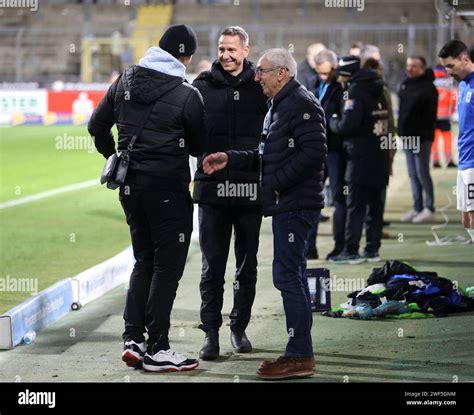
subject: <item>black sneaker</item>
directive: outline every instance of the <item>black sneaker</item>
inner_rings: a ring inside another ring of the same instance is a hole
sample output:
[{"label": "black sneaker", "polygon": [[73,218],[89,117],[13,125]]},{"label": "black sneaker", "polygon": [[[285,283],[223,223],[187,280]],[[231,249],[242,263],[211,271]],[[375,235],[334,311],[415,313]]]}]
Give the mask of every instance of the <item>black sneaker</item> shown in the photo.
[{"label": "black sneaker", "polygon": [[131,339],[126,339],[124,343],[124,349],[122,355],[122,359],[128,366],[133,367],[140,367],[143,361],[146,349],[146,344],[143,342],[139,343]]},{"label": "black sneaker", "polygon": [[458,166],[452,161],[451,161],[447,164],[447,168],[457,168]]},{"label": "black sneaker", "polygon": [[329,262],[336,264],[346,264],[357,265],[362,263],[366,261],[366,259],[358,254],[350,254],[346,251],[343,251],[342,253],[334,257],[330,258]]},{"label": "black sneaker", "polygon": [[376,252],[369,252],[365,251],[364,253],[364,257],[367,261],[368,262],[377,262],[381,261],[378,251]]},{"label": "black sneaker", "polygon": [[195,369],[199,364],[198,359],[191,359],[180,353],[167,349],[169,350],[161,350],[153,354],[153,351],[147,352],[145,355],[143,363],[143,370],[150,372],[165,372],[188,371]]},{"label": "black sneaker", "polygon": [[327,254],[326,259],[327,260],[329,261],[332,257],[335,257],[339,255],[343,252],[343,249],[340,249],[334,248],[331,252]]}]

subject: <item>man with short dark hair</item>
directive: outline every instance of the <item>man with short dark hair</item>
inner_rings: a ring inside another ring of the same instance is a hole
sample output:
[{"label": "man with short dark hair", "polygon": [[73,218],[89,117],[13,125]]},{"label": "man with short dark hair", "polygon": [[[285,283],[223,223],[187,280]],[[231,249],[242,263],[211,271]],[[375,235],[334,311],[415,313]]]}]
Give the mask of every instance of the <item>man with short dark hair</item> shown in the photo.
[{"label": "man with short dark hair", "polygon": [[[118,131],[118,150],[123,151],[129,146],[140,125],[143,127],[130,153],[130,163],[125,182],[120,189],[119,196],[130,230],[134,255],[136,260],[129,284],[124,315],[125,322],[123,360],[128,366],[141,367],[152,372],[192,370],[198,366],[198,362],[170,349],[168,335],[170,327],[170,315],[180,279],[183,273],[192,231],[193,204],[189,192],[190,173],[189,168],[189,155],[199,156],[204,152],[206,133],[204,122],[204,106],[200,92],[185,81],[185,71],[197,47],[196,35],[190,27],[185,25],[175,25],[166,30],[159,43],[159,47],[151,47],[137,65],[130,66],[111,86],[90,119],[88,129],[99,152],[106,158],[115,153],[115,144],[111,128],[116,123]],[[148,334],[148,346],[145,343],[144,333]]]},{"label": "man with short dark hair", "polygon": [[411,184],[413,200],[413,208],[401,217],[401,222],[424,223],[433,222],[435,215],[434,190],[430,172],[430,157],[436,124],[438,99],[438,93],[434,83],[434,75],[432,70],[426,67],[426,60],[420,56],[415,56],[407,58],[406,69],[407,78],[402,82],[399,90],[400,104],[398,124],[398,134],[404,144],[404,147]]},{"label": "man with short dark hair", "polygon": [[474,64],[468,53],[467,46],[462,42],[458,40],[451,40],[441,49],[438,55],[442,64],[446,69],[448,74],[460,82],[458,98],[459,130],[458,142],[459,156],[457,184],[457,208],[462,211],[462,223],[471,237],[471,240],[474,244]]},{"label": "man with short dark hair", "polygon": [[[219,330],[222,324],[222,312],[224,289],[224,279],[229,252],[232,230],[235,235],[234,248],[236,259],[235,281],[233,285],[233,307],[230,313],[231,343],[235,352],[242,353],[251,352],[252,346],[245,332],[251,317],[251,310],[255,296],[257,273],[257,255],[262,215],[257,173],[230,169],[210,176],[198,169],[194,179],[194,201],[199,203],[199,237],[202,254],[202,273],[200,286],[201,300],[201,328],[206,334],[199,356],[205,360],[215,360],[219,355]],[[254,149],[258,144],[264,117],[267,110],[266,103],[267,99],[254,79],[255,65],[246,59],[250,49],[248,35],[242,27],[231,26],[222,30],[218,43],[218,58],[212,65],[211,70],[201,73],[192,84],[202,93],[206,109],[205,120],[209,134],[206,152]],[[231,192],[242,188],[248,192]]]}]

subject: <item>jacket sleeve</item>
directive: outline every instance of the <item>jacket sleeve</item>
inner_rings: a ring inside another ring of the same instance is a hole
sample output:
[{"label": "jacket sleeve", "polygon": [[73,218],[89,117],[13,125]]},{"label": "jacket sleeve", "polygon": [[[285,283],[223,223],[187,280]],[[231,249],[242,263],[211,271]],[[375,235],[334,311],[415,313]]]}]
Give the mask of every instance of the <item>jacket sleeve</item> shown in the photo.
[{"label": "jacket sleeve", "polygon": [[247,150],[243,151],[231,150],[225,152],[228,156],[228,161],[227,168],[232,168],[233,170],[252,171],[259,171],[259,162],[258,149],[253,150]]},{"label": "jacket sleeve", "polygon": [[357,131],[360,127],[363,121],[363,105],[361,99],[354,97],[349,96],[349,98],[342,101],[342,113],[341,117],[330,118],[329,127],[335,134],[347,136],[352,134]]},{"label": "jacket sleeve", "polygon": [[117,85],[121,78],[121,75],[109,88],[107,93],[103,98],[93,113],[88,124],[88,130],[93,138],[96,147],[99,153],[100,153],[106,158],[115,153],[115,144],[114,137],[111,131],[111,129],[115,123],[114,114],[114,108],[113,103]]},{"label": "jacket sleeve", "polygon": [[207,133],[205,125],[205,115],[203,99],[200,93],[196,88],[189,95],[184,108],[184,121],[185,139],[190,150],[190,154],[195,157],[199,157],[202,156],[206,149]]},{"label": "jacket sleeve", "polygon": [[433,84],[426,92],[425,96],[422,102],[423,113],[424,127],[424,131],[421,133],[431,139],[434,138],[434,134],[436,123],[437,116],[438,98],[438,92],[435,86]]},{"label": "jacket sleeve", "polygon": [[325,122],[325,116],[321,106],[309,101],[305,101],[304,105],[299,108],[291,118],[290,125],[290,132],[295,141],[295,148],[296,152],[275,172],[270,182],[272,189],[280,193],[284,192],[314,174],[314,171],[322,171],[326,158],[327,152]]}]

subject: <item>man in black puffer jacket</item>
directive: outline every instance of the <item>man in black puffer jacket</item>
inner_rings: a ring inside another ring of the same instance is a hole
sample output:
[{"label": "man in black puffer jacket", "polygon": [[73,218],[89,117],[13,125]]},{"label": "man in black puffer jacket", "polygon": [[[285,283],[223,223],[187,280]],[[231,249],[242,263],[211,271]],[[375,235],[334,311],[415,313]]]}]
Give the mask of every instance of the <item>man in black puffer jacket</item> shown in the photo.
[{"label": "man in black puffer jacket", "polygon": [[[116,151],[111,128],[116,123],[118,130],[118,150],[125,150],[140,124],[144,122],[144,127],[131,152],[129,169],[124,186],[120,188],[120,198],[130,229],[134,254],[136,260],[130,282],[124,315],[125,324],[123,360],[130,366],[143,366],[144,370],[155,371],[168,370],[172,371],[187,370],[197,367],[198,361],[171,351],[168,339],[171,309],[175,298],[179,280],[183,273],[192,231],[192,218],[193,206],[189,191],[190,174],[189,167],[189,155],[200,156],[205,148],[204,106],[200,93],[185,81],[185,69],[197,47],[196,37],[192,29],[184,24],[168,28],[160,41],[160,47],[151,47],[140,62],[126,70],[111,87],[91,117],[88,128],[98,150],[106,158]],[[148,334],[148,348],[144,344],[146,331]],[[144,120],[147,110],[151,111]]]},{"label": "man in black puffer jacket", "polygon": [[[194,201],[199,203],[199,236],[202,255],[202,274],[200,288],[202,302],[200,313],[202,323],[200,327],[206,334],[200,357],[206,360],[215,360],[219,355],[219,330],[222,324],[222,315],[224,280],[232,233],[235,232],[235,244],[236,266],[233,309],[230,313],[231,343],[237,353],[251,352],[252,346],[245,333],[246,328],[250,320],[257,278],[257,255],[262,214],[258,184],[258,173],[228,169],[210,176],[197,169],[194,179]],[[219,37],[218,58],[212,65],[212,69],[199,75],[192,84],[202,93],[206,109],[206,125],[209,132],[206,153],[230,150],[247,150],[256,148],[259,141],[264,117],[267,111],[266,98],[255,79],[255,65],[245,59],[249,52],[248,35],[242,27],[232,26],[224,29]],[[248,190],[239,193],[235,189]]]},{"label": "man in black puffer jacket", "polygon": [[264,379],[283,379],[296,376],[309,376],[314,374],[314,360],[311,335],[312,317],[311,302],[306,275],[306,253],[309,232],[324,205],[323,188],[323,168],[327,154],[324,113],[318,101],[295,79],[296,63],[287,49],[271,49],[263,54],[258,63],[255,80],[262,86],[264,94],[270,97],[270,108],[265,118],[259,149],[251,151],[230,151],[210,154],[203,161],[204,172],[210,174],[223,169],[229,164],[229,168],[239,168],[245,171],[259,170],[262,189],[263,215],[274,217],[272,222],[274,241],[273,281],[282,296],[289,339],[284,355],[276,360],[262,362],[257,372],[258,376]]},{"label": "man in black puffer jacket", "polygon": [[[334,116],[330,121],[330,128],[332,132],[343,136],[343,146],[347,161],[345,179],[348,185],[346,230],[345,235],[345,249],[340,255],[330,258],[331,262],[343,264],[358,264],[366,261],[375,262],[379,260],[383,223],[384,197],[389,176],[389,155],[387,142],[388,126],[388,109],[383,93],[383,82],[374,70],[368,68],[360,70],[360,60],[356,57],[349,56],[341,59],[344,66],[339,70],[353,70],[348,86],[348,94],[347,99],[343,101],[343,111],[341,117]],[[365,218],[366,218],[366,244],[364,256],[359,256],[359,246]]]}]

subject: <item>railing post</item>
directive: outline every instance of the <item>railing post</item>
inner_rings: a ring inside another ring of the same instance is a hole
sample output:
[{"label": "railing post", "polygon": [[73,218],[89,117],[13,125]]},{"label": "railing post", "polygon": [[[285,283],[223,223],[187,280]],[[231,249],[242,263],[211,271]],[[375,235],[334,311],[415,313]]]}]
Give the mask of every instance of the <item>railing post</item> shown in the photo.
[{"label": "railing post", "polygon": [[25,29],[24,27],[21,27],[17,32],[15,39],[15,48],[16,58],[15,77],[15,81],[18,82],[22,82],[23,78],[22,73],[22,66],[23,62],[21,50],[23,36]]}]

